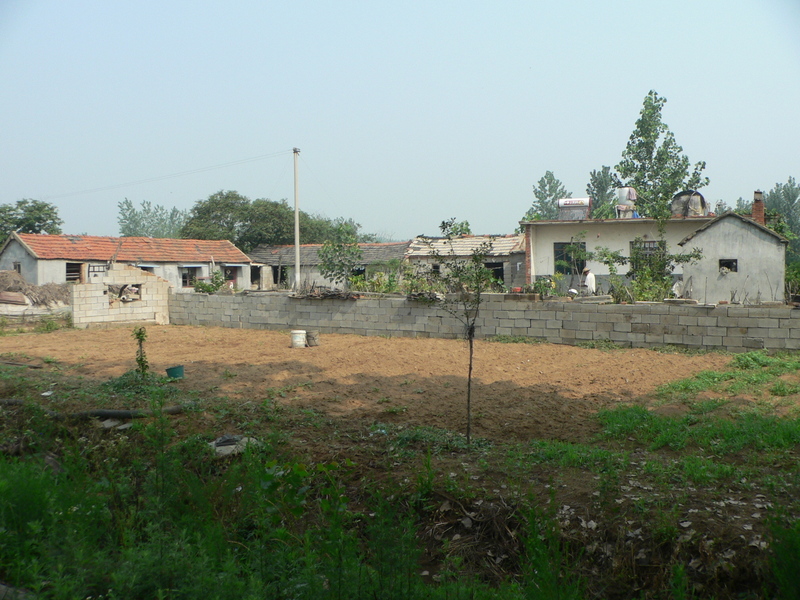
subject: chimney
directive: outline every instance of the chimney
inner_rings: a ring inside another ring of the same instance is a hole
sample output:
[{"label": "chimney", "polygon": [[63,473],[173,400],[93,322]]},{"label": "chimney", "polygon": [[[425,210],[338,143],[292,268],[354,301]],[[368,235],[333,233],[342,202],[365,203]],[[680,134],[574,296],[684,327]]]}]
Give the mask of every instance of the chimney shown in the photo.
[{"label": "chimney", "polygon": [[751,213],[751,219],[756,222],[762,225],[765,225],[765,216],[763,198],[763,193],[760,191],[754,191],[754,198]]}]

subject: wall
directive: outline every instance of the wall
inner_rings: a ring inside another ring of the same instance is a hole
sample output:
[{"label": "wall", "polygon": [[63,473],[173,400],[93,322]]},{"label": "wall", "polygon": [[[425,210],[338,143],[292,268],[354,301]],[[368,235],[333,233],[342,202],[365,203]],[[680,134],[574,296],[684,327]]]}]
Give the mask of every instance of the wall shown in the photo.
[{"label": "wall", "polygon": [[[573,302],[533,302],[531,296],[520,294],[490,294],[483,305],[476,332],[477,336],[509,335],[542,338],[554,343],[574,344],[585,341],[608,339],[625,346],[646,347],[668,344],[696,347],[716,347],[739,352],[758,348],[781,349],[800,349],[800,311],[787,306],[769,307],[720,306],[716,307],[654,303],[630,305],[604,305]],[[245,328],[290,330],[295,329],[318,330],[324,333],[340,333],[421,337],[458,337],[462,330],[461,324],[438,307],[395,297],[376,297],[353,300],[329,299],[298,299],[277,293],[253,293],[227,296],[198,294],[170,296],[170,322],[180,325],[204,325]]]},{"label": "wall", "polygon": [[[778,237],[733,215],[724,217],[705,230],[700,232],[688,242],[682,251],[687,251],[693,246],[703,247],[703,258],[696,263],[684,265],[684,283],[692,276],[692,297],[704,303],[716,303],[721,300],[732,301],[732,292],[736,292],[736,301],[780,301],[784,300],[785,244]],[[738,264],[737,272],[720,273],[719,259],[736,259]]]},{"label": "wall", "polygon": [[[128,265],[114,264],[100,283],[77,284],[71,285],[71,298],[73,325],[77,328],[85,328],[125,322],[148,321],[163,324],[169,324],[169,304],[170,286],[169,282],[149,273]],[[122,285],[120,284],[137,285],[140,290],[140,299],[125,303],[115,298],[111,298],[108,292],[108,285]]]},{"label": "wall", "polygon": [[[650,219],[611,219],[601,221],[551,222],[545,221],[526,224],[527,243],[530,249],[529,276],[531,283],[537,276],[552,275],[554,271],[554,242],[569,242],[585,231],[584,241],[587,251],[593,251],[598,247],[605,247],[613,251],[619,251],[625,258],[630,255],[630,242],[637,237],[652,241],[660,239],[656,220]],[[710,217],[696,219],[672,219],[666,223],[666,230],[664,236],[670,252],[682,251],[677,244],[685,237],[712,219]],[[587,266],[597,275],[609,275],[606,266],[596,261],[588,261]],[[628,269],[623,266],[619,271],[624,272]]]},{"label": "wall", "polygon": [[[36,260],[29,254],[17,240],[12,238],[8,242],[0,256],[0,270],[14,270],[14,262],[20,263],[20,274],[26,281],[39,286]],[[62,283],[65,276],[66,275],[62,275]]]}]

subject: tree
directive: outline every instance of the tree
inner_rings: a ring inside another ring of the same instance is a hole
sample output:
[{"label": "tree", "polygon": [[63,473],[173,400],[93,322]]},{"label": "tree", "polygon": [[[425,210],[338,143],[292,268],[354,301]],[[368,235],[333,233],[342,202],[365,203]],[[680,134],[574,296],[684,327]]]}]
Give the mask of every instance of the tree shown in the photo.
[{"label": "tree", "polygon": [[140,210],[136,208],[128,198],[118,203],[119,211],[118,220],[121,236],[128,237],[178,238],[182,229],[188,218],[188,211],[182,211],[174,207],[170,210],[161,205],[154,205],[147,201],[142,201]]},{"label": "tree", "polygon": [[616,189],[617,185],[615,175],[609,166],[603,166],[600,171],[593,170],[590,174],[589,181],[586,188],[587,195],[591,197],[593,206],[592,211],[592,217],[602,219],[615,217],[614,208],[616,204]]},{"label": "tree", "polygon": [[362,253],[354,236],[344,233],[336,239],[325,241],[318,254],[321,261],[319,268],[321,275],[337,284],[348,285],[354,270],[362,258]]},{"label": "tree", "polygon": [[[767,217],[773,212],[783,219],[792,235],[787,236],[790,240],[787,257],[787,262],[792,262],[800,258],[800,187],[792,176],[786,183],[777,183],[770,191],[765,194],[764,207],[768,212]],[[771,225],[768,218],[768,225],[783,235],[787,233]]]},{"label": "tree", "polygon": [[63,220],[59,217],[57,206],[43,201],[30,199],[22,199],[13,204],[0,204],[0,244],[13,232],[58,234],[62,233],[61,227]]},{"label": "tree", "polygon": [[[450,234],[455,237],[466,235],[472,235],[471,227],[468,221],[466,220],[458,222],[455,222],[455,219],[452,219],[452,227],[450,227]],[[445,223],[450,223],[448,222],[442,222]]]},{"label": "tree", "polygon": [[467,259],[457,256],[453,247],[454,227],[461,225],[453,219],[440,223],[441,234],[450,242],[450,250],[444,254],[433,246],[433,241],[428,239],[429,255],[440,265],[439,276],[449,294],[441,303],[441,307],[463,325],[464,336],[469,342],[469,360],[466,403],[467,407],[467,421],[466,434],[467,444],[471,444],[471,388],[474,358],[474,342],[476,325],[485,293],[491,290],[496,283],[492,271],[485,266],[485,261],[492,248],[491,241],[483,243],[472,251]]},{"label": "tree", "polygon": [[[253,201],[235,191],[220,191],[203,200],[197,201],[190,211],[186,222],[181,230],[181,237],[189,239],[227,239],[243,251],[248,252],[260,244],[279,245],[294,243],[294,209],[284,200],[257,199]],[[304,244],[317,243],[340,239],[336,236],[351,235],[359,241],[371,241],[375,236],[359,233],[360,225],[351,219],[332,219],[299,211],[300,242]]]},{"label": "tree", "polygon": [[533,190],[535,199],[531,207],[525,214],[522,219],[523,221],[542,220],[549,220],[558,218],[558,209],[557,200],[561,198],[570,198],[572,193],[568,193],[560,180],[555,177],[552,171],[546,171],[545,175],[539,180]]},{"label": "tree", "polygon": [[670,201],[677,192],[688,189],[696,190],[709,184],[709,179],[701,175],[706,166],[705,162],[695,163],[690,173],[689,159],[682,153],[683,149],[676,142],[673,134],[662,120],[661,112],[666,100],[651,90],[645,98],[642,110],[622,156],[621,162],[615,167],[621,179],[621,184],[636,189],[638,198],[637,207],[640,214],[653,218],[662,219],[670,217]]}]

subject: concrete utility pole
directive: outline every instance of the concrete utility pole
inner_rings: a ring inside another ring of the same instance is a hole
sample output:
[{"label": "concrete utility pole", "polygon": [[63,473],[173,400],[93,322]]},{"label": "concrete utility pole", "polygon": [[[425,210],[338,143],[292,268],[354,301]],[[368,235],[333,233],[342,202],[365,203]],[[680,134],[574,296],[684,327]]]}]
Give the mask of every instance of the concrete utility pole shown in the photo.
[{"label": "concrete utility pole", "polygon": [[295,274],[294,291],[297,292],[300,288],[300,240],[299,217],[298,182],[298,160],[300,148],[293,148],[294,160],[294,207],[295,211],[294,218],[295,261]]}]

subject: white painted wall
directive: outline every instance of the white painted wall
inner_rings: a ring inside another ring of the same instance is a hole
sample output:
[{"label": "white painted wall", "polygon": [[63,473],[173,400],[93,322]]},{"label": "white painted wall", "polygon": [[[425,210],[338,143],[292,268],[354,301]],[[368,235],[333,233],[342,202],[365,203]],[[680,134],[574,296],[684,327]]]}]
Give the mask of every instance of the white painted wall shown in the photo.
[{"label": "white painted wall", "polygon": [[[534,281],[536,277],[553,274],[555,269],[554,244],[560,242],[569,242],[583,232],[587,251],[594,251],[599,247],[605,247],[613,251],[618,251],[625,257],[630,256],[630,242],[639,237],[647,241],[661,240],[656,221],[651,219],[619,219],[617,220],[530,223],[525,225],[530,247],[530,282]],[[683,249],[678,246],[678,242],[712,219],[710,218],[699,218],[695,219],[674,219],[667,222],[664,238],[667,243],[669,251],[675,253],[691,250],[691,248]],[[588,261],[587,266],[598,276],[607,276],[609,272],[605,265],[596,261]],[[623,273],[627,271],[627,266],[622,266],[619,270]]]}]

